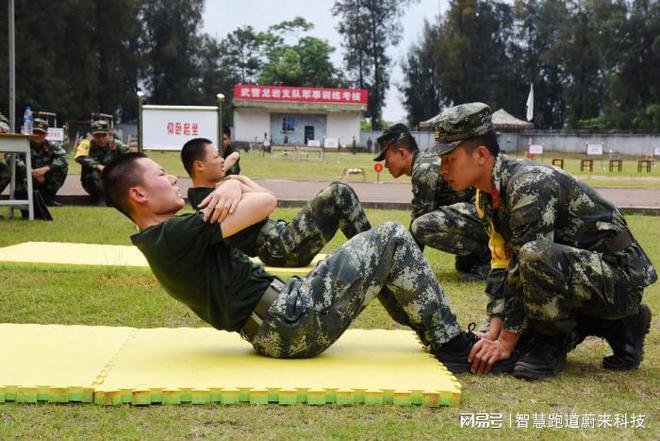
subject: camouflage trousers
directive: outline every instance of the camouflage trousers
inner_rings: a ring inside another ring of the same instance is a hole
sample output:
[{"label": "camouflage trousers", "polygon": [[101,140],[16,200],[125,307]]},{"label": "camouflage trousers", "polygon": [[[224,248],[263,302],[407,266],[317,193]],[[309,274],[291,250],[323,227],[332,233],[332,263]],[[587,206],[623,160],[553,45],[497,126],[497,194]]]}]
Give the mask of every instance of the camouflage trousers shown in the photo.
[{"label": "camouflage trousers", "polygon": [[[33,178],[33,190],[39,192],[47,203],[52,201],[59,189],[63,184],[66,177],[66,169],[64,173],[58,172],[58,173],[50,171],[45,174],[43,183],[39,182]],[[26,173],[26,168],[16,165],[16,181],[15,193],[20,194],[26,194],[27,190]],[[0,193],[10,183],[11,177],[10,166],[0,160]]]},{"label": "camouflage trousers", "polygon": [[370,224],[353,189],[344,183],[334,182],[320,192],[300,210],[291,222],[279,221],[266,223],[260,232],[257,241],[257,254],[263,263],[270,266],[291,267],[306,266],[334,236],[339,228],[349,240],[357,234],[372,229]]},{"label": "camouflage trousers", "polygon": [[262,355],[284,358],[300,358],[314,356],[324,351],[338,339],[371,300],[383,294],[395,299],[399,308],[406,316],[407,322],[431,344],[432,348],[450,340],[461,332],[441,286],[411,235],[404,227],[398,224],[387,222],[369,231],[355,236],[303,278],[294,277],[287,282],[278,297],[269,309],[263,322],[251,341],[256,351]]},{"label": "camouflage trousers", "polygon": [[640,304],[644,287],[648,285],[647,261],[643,251],[636,243],[621,251],[604,253],[576,248],[543,240],[536,240],[522,246],[517,256],[518,261],[519,281],[522,293],[522,302],[529,325],[541,333],[552,335],[557,334],[568,334],[576,327],[576,317],[583,315],[611,320],[618,319],[635,312]]},{"label": "camouflage trousers", "polygon": [[98,170],[94,170],[83,168],[81,172],[81,183],[83,187],[88,194],[93,197],[103,197],[104,195],[101,174]]},{"label": "camouflage trousers", "polygon": [[442,207],[420,216],[414,220],[411,226],[411,230],[418,243],[453,254],[460,256],[479,255],[485,252],[488,248],[488,236],[477,214],[474,204],[464,202]]}]

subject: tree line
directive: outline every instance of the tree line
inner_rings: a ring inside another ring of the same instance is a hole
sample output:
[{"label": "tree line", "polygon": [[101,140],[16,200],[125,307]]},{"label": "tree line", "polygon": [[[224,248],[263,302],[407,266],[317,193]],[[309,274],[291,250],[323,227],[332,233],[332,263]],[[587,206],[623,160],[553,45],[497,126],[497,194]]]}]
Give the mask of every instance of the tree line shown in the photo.
[{"label": "tree line", "polygon": [[469,0],[452,0],[447,11],[424,25],[419,42],[413,45],[402,63],[405,79],[400,87],[409,121],[413,126],[438,113],[439,108],[462,102],[485,101],[495,109],[502,108],[519,117],[524,117],[526,100],[531,83],[535,91],[534,122],[537,128],[566,129],[631,129],[660,130],[660,2],[655,0],[517,0],[513,2]]},{"label": "tree line", "polygon": [[[224,121],[233,121],[232,94],[235,83],[251,83],[327,87],[353,87],[369,89],[369,99],[365,115],[374,129],[382,126],[382,110],[394,61],[390,49],[400,43],[402,34],[401,18],[409,6],[419,0],[335,0],[328,12],[339,18],[338,30],[344,51],[343,66],[335,66],[330,58],[335,49],[325,40],[310,35],[313,24],[300,17],[273,25],[264,31],[240,25],[220,40],[202,32],[203,0],[60,0],[15,2],[17,116],[26,106],[58,113],[61,120],[88,119],[91,111],[114,114],[119,122],[135,120],[137,109],[135,94],[140,89],[146,93],[148,103],[167,104],[213,105],[218,91],[227,94]],[[522,117],[530,83],[536,91],[534,122],[540,128],[660,129],[660,2],[653,0],[525,0],[507,1],[451,0],[447,11],[423,25],[419,42],[411,46],[401,64],[405,78],[399,86],[409,122],[413,127],[445,106],[478,99]],[[8,84],[7,13],[0,13],[0,84]],[[0,111],[7,114],[7,87],[0,88]]]}]

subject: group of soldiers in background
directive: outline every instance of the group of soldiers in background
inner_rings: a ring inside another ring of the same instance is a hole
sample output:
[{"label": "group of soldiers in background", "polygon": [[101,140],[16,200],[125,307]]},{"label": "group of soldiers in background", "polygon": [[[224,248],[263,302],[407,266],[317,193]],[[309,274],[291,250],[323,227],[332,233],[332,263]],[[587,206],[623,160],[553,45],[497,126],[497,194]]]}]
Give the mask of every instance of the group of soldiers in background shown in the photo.
[{"label": "group of soldiers in background", "polygon": [[[33,189],[38,200],[43,200],[47,206],[61,206],[55,195],[63,185],[67,175],[69,167],[66,151],[61,145],[49,142],[46,138],[49,126],[46,120],[36,118],[33,123],[32,135],[30,136],[31,170]],[[103,191],[101,181],[101,173],[104,166],[117,157],[129,152],[129,148],[118,140],[112,137],[109,123],[104,120],[96,120],[91,125],[92,139],[83,139],[78,145],[76,150],[75,159],[81,166],[81,182],[84,189],[92,198],[95,203],[104,204]],[[27,192],[27,172],[25,158],[20,154],[6,154],[4,160],[0,158],[0,193],[7,187],[11,179],[10,161],[15,160],[15,184],[14,193],[15,197],[21,199],[26,198]],[[10,128],[6,117],[0,115],[0,132],[9,132]],[[49,216],[42,212],[37,211],[36,216],[40,217]]]}]

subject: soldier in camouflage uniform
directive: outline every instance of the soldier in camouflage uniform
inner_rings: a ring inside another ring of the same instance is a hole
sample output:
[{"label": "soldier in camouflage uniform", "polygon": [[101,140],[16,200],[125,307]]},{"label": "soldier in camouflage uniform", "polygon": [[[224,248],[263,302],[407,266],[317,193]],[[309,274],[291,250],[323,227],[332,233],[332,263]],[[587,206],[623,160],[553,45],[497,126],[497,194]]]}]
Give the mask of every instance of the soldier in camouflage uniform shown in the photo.
[{"label": "soldier in camouflage uniform", "polygon": [[604,336],[614,353],[604,358],[603,365],[607,369],[624,370],[638,368],[643,356],[643,343],[651,322],[651,310],[641,301],[644,288],[657,281],[656,271],[641,246],[634,238],[620,212],[589,186],[560,169],[527,161],[513,160],[500,153],[488,106],[482,103],[469,103],[446,109],[434,125],[441,142],[436,148],[442,159],[441,173],[449,184],[458,191],[473,186],[477,188],[476,202],[479,215],[489,233],[493,268],[488,283],[490,326],[488,331],[472,350],[473,369],[482,372],[487,371],[490,364],[507,357],[523,332],[528,328],[534,332],[528,349],[515,364],[514,376],[533,379],[553,376],[565,363],[567,350],[588,335]]},{"label": "soldier in camouflage uniform", "polygon": [[201,211],[180,215],[175,215],[184,205],[175,177],[164,173],[160,166],[143,155],[131,153],[115,160],[103,171],[103,182],[108,201],[134,221],[141,231],[130,238],[145,256],[154,274],[170,295],[188,306],[201,318],[217,329],[239,332],[261,354],[273,357],[292,358],[309,357],[319,354],[335,342],[372,299],[386,293],[396,300],[411,326],[429,342],[431,352],[452,371],[461,372],[468,368],[467,356],[475,340],[471,333],[461,332],[441,287],[410,233],[399,224],[387,223],[355,236],[303,278],[295,277],[284,283],[272,276],[237,249],[226,244],[226,239],[267,217],[278,202],[271,193],[252,191],[236,179],[228,180],[215,190]]},{"label": "soldier in camouflage uniform", "polygon": [[410,229],[417,242],[422,248],[426,245],[456,255],[456,268],[461,274],[461,281],[483,280],[488,273],[490,257],[488,246],[488,236],[481,226],[473,201],[474,189],[467,189],[459,192],[452,190],[439,174],[440,160],[436,153],[420,153],[416,141],[404,124],[395,124],[384,132],[377,140],[380,151],[373,161],[385,161],[385,166],[395,179],[403,175],[411,176],[413,197],[412,202],[412,219]]},{"label": "soldier in camouflage uniform", "polygon": [[110,139],[110,130],[109,123],[104,120],[97,120],[92,123],[92,132],[93,138],[91,141],[87,139],[80,142],[76,149],[75,159],[81,166],[81,183],[86,192],[91,195],[95,202],[99,203],[103,203],[103,193],[101,177],[101,173],[104,167],[111,161],[116,158],[129,152],[129,148],[121,142],[114,139]]},{"label": "soldier in camouflage uniform", "polygon": [[[11,176],[11,172],[8,165],[4,158],[0,158],[0,193],[10,181]],[[5,115],[0,113],[0,133],[6,133],[10,131],[10,128],[8,120]]]},{"label": "soldier in camouflage uniform", "polygon": [[[66,157],[66,152],[61,146],[51,144],[45,139],[48,129],[48,123],[44,120],[38,118],[34,120],[33,131],[30,141],[31,162],[32,168],[33,189],[40,193],[47,205],[60,205],[55,198],[56,193],[63,184],[68,171],[68,161]],[[26,164],[22,154],[16,156],[16,191],[17,195],[26,194],[27,190]],[[10,175],[0,182],[0,192],[8,184]]]},{"label": "soldier in camouflage uniform", "polygon": [[[231,246],[236,247],[251,257],[258,256],[265,265],[284,267],[293,267],[306,266],[334,236],[339,228],[348,239],[372,228],[353,189],[344,183],[334,182],[320,192],[298,212],[291,222],[266,219],[233,236],[227,243]],[[187,142],[182,148],[181,157],[184,167],[192,178],[193,187],[188,190],[188,198],[194,209],[220,184],[225,176],[223,170],[232,168],[229,161],[225,162],[215,146],[208,139],[196,138]],[[232,175],[228,179],[235,179],[255,192],[269,192],[245,176]]]}]

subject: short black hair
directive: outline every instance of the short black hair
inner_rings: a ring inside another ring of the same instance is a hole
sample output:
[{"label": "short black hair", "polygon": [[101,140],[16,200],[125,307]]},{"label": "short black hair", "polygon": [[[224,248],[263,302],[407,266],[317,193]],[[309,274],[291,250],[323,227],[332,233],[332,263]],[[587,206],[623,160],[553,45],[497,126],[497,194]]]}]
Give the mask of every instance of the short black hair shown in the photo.
[{"label": "short black hair", "polygon": [[223,135],[228,135],[226,136],[231,137],[231,130],[229,126],[228,125],[224,125],[223,128]]},{"label": "short black hair", "polygon": [[107,201],[134,222],[131,216],[131,208],[128,202],[128,189],[142,183],[143,178],[140,167],[137,162],[140,159],[147,158],[147,156],[141,153],[131,152],[118,157],[105,166],[102,173],[102,180],[105,196]]},{"label": "short black hair", "polygon": [[181,151],[181,160],[186,171],[191,178],[193,177],[193,162],[197,160],[202,161],[205,159],[206,151],[206,145],[213,144],[211,140],[204,138],[194,138],[185,143]]},{"label": "short black hair", "polygon": [[461,144],[462,145],[467,147],[471,151],[475,150],[479,145],[485,146],[494,158],[500,153],[500,147],[498,141],[496,131],[490,130],[483,135],[475,138],[470,139]]}]

